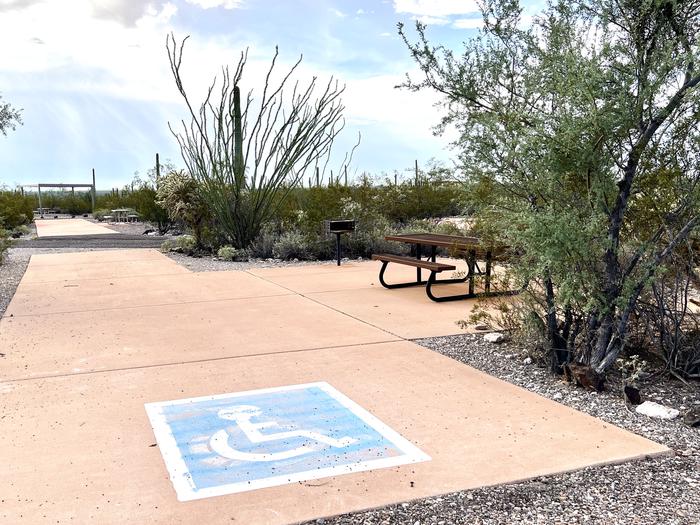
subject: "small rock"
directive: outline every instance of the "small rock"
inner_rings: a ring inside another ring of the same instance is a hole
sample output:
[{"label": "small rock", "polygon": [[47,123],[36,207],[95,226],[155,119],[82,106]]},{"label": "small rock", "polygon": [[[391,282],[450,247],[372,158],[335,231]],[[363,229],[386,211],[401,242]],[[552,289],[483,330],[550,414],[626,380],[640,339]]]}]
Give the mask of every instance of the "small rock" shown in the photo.
[{"label": "small rock", "polygon": [[533,361],[531,357],[527,357],[523,360],[523,364],[525,365],[529,365],[532,364]]},{"label": "small rock", "polygon": [[490,328],[487,324],[483,323],[479,323],[474,326],[475,331],[476,330],[478,330],[482,331],[487,330]]},{"label": "small rock", "polygon": [[683,419],[684,423],[692,428],[700,428],[700,408],[692,408],[684,414]]},{"label": "small rock", "polygon": [[484,335],[484,341],[491,343],[498,344],[505,342],[507,338],[506,338],[505,334],[503,334],[498,332],[495,332]]},{"label": "small rock", "polygon": [[646,415],[653,418],[660,419],[671,420],[679,416],[679,411],[675,409],[667,407],[651,401],[646,401],[635,408],[635,411],[640,414]]},{"label": "small rock", "polygon": [[561,393],[557,392],[553,394],[552,397],[553,400],[560,400],[564,397],[563,396]]}]

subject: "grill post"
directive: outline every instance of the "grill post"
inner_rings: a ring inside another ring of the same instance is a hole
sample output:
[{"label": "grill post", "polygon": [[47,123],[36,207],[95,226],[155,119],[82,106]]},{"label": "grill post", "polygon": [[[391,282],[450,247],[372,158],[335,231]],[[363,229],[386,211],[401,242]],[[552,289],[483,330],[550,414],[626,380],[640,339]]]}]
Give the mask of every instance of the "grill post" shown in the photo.
[{"label": "grill post", "polygon": [[324,221],[326,234],[335,234],[336,238],[336,252],[337,266],[341,266],[341,235],[344,233],[351,233],[355,228],[355,221],[350,219],[332,219]]}]

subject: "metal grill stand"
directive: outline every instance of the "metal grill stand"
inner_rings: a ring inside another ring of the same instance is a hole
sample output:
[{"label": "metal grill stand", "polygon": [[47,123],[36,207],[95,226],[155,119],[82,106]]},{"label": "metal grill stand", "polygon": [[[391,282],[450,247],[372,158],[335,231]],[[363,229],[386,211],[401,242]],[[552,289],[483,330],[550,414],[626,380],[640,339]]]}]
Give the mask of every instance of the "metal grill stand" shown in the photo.
[{"label": "metal grill stand", "polygon": [[352,233],[355,229],[355,221],[346,219],[333,219],[325,221],[327,233],[335,234],[336,238],[336,251],[337,265],[341,266],[341,235],[345,233]]}]

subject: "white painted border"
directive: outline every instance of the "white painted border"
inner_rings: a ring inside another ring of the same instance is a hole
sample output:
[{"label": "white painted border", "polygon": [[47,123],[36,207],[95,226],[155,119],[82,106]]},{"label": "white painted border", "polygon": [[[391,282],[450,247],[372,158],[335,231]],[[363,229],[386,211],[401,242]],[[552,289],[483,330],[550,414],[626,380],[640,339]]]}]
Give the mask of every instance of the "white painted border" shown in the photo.
[{"label": "white painted border", "polygon": [[[432,460],[429,456],[359,405],[326,382],[310,383],[191,398],[161,402],[146,403],[145,408],[171,480],[179,501],[187,501],[316,479],[342,474],[364,471]],[[320,388],[398,448],[403,455],[389,458],[383,458],[356,463],[300,472],[289,475],[269,477],[249,482],[239,482],[196,490],[189,471],[181,455],[175,439],[161,409],[163,407],[226,398],[233,398],[257,394],[262,394],[306,389],[313,387]]]}]

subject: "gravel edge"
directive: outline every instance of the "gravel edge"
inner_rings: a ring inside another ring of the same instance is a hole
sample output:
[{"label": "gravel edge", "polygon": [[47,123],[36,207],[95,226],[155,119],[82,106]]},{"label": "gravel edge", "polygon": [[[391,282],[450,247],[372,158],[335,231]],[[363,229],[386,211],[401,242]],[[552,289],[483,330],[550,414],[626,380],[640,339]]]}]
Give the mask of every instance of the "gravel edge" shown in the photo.
[{"label": "gravel edge", "polygon": [[[377,509],[307,522],[311,524],[339,525],[356,524],[370,525],[389,524],[437,525],[460,524],[594,524],[598,525],[641,524],[692,525],[700,522],[700,430],[686,427],[680,419],[665,421],[648,418],[628,410],[622,399],[621,382],[613,380],[605,392],[598,394],[569,385],[536,365],[525,349],[514,343],[496,345],[485,342],[480,334],[418,339],[416,343],[501,379],[670,447],[674,451],[673,455],[589,468],[562,474],[537,478],[526,482],[469,490],[387,506]],[[661,381],[643,386],[643,398],[681,409],[700,404],[700,385],[687,386],[677,381]]]}]

